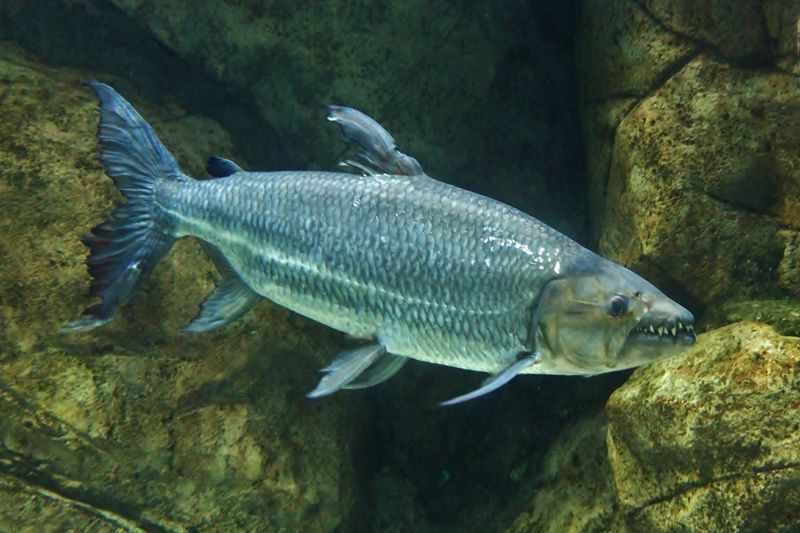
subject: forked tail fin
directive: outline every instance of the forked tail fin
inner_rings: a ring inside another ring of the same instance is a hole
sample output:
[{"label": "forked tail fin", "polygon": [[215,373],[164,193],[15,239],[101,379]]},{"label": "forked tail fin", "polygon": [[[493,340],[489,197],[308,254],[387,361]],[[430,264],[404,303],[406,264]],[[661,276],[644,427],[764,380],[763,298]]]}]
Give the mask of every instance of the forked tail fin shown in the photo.
[{"label": "forked tail fin", "polygon": [[106,171],[128,201],[116,209],[108,221],[94,228],[91,235],[84,237],[83,242],[91,249],[87,264],[92,280],[90,296],[100,301],[85,309],[81,318],[66,325],[62,332],[79,332],[91,330],[108,322],[122,305],[128,302],[135,291],[151,272],[157,262],[169,249],[175,240],[168,222],[155,204],[155,194],[161,180],[185,180],[190,179],[182,174],[174,158],[162,144],[152,129],[131,105],[108,85],[92,81],[90,85],[100,101],[100,120],[98,132],[101,159]]}]

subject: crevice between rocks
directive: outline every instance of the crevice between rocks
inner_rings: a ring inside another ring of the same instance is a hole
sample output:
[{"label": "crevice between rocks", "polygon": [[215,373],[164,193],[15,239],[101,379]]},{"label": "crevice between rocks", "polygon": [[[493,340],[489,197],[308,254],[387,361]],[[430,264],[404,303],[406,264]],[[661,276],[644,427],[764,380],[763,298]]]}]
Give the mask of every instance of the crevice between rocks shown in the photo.
[{"label": "crevice between rocks", "polygon": [[[140,524],[111,511],[99,508],[82,501],[64,495],[60,493],[33,483],[29,480],[16,476],[9,475],[8,477],[16,482],[17,486],[22,488],[22,491],[74,508],[84,513],[98,518],[114,526],[133,533],[147,532],[154,530],[143,529]],[[17,488],[12,484],[4,483],[0,478],[0,488],[4,485],[11,490]]]},{"label": "crevice between rocks", "polygon": [[[98,517],[128,531],[139,531],[161,533],[170,533],[174,531],[142,516],[143,510],[136,506],[105,494],[96,494],[81,488],[83,484],[80,480],[74,479],[53,461],[43,460],[9,448],[0,440],[0,480],[4,476],[15,480],[32,492],[52,500],[61,502]],[[112,452],[97,444],[93,438],[61,419],[34,404],[20,394],[0,378],[0,391],[16,409],[8,409],[9,405],[0,404],[3,411],[25,413],[42,425],[30,425],[9,420],[0,425],[4,434],[16,425],[23,434],[36,433],[55,442],[63,443],[72,440],[76,454],[97,453],[105,457]]]},{"label": "crevice between rocks", "polygon": [[[42,473],[36,461],[24,455],[7,450],[0,450],[0,476],[11,478],[24,485],[31,491],[49,499],[64,503],[130,531],[141,531],[151,533],[175,533],[175,530],[167,528],[143,516],[144,511],[136,506],[116,500],[107,495],[103,496],[92,494],[84,490],[67,488],[53,477]],[[81,484],[71,480],[76,485]]]},{"label": "crevice between rocks", "polygon": [[771,465],[755,468],[745,473],[738,473],[685,484],[670,493],[648,500],[643,505],[633,508],[625,513],[629,516],[633,516],[637,515],[649,507],[668,501],[693,490],[709,486],[715,483],[744,478],[748,476],[785,470],[800,469],[800,463],[789,463],[785,464]]},{"label": "crevice between rocks", "polygon": [[706,46],[701,44],[696,45],[672,63],[666,66],[655,78],[646,91],[645,96],[646,98],[661,88],[671,79],[692,61],[707,50]]},{"label": "crevice between rocks", "polygon": [[636,4],[647,17],[663,31],[671,34],[674,36],[697,45],[702,45],[717,50],[711,43],[702,40],[674,29],[670,27],[653,13],[642,0],[630,0],[635,4]]},{"label": "crevice between rocks", "polygon": [[586,103],[595,104],[602,104],[614,100],[634,99],[634,102],[622,111],[617,122],[612,129],[609,147],[609,157],[604,174],[603,183],[603,199],[607,198],[614,158],[616,143],[616,138],[619,127],[622,123],[633,111],[639,107],[642,101],[652,95],[662,87],[671,79],[680,72],[692,61],[706,50],[705,46],[698,44],[663,69],[653,80],[644,92],[629,91],[613,93],[602,99],[589,99]]},{"label": "crevice between rocks", "polygon": [[721,197],[709,191],[701,191],[699,192],[712,200],[734,210],[741,212],[745,212],[752,215],[767,218],[779,225],[783,224],[778,218],[771,214],[759,211],[741,203],[734,202]]},{"label": "crevice between rocks", "polygon": [[[588,99],[586,103],[595,104],[600,104],[614,100],[635,99],[639,101],[646,99],[662,87],[671,79],[680,72],[683,68],[700,55],[709,49],[702,45],[696,45],[674,61],[663,68],[644,91],[623,91],[611,93],[603,98]],[[622,115],[621,122],[629,112],[633,110],[638,104],[638,102]]]},{"label": "crevice between rocks", "polygon": [[[637,5],[648,18],[662,30],[676,37],[687,41],[693,43],[697,46],[701,47],[706,51],[717,61],[734,67],[759,70],[764,68],[763,61],[768,59],[773,60],[775,56],[765,55],[760,55],[744,56],[740,58],[734,58],[726,55],[714,44],[704,39],[698,38],[677,30],[669,26],[650,10],[642,0],[630,0]],[[762,16],[761,24],[766,25],[766,19]],[[766,28],[764,27],[764,33],[766,34]]]},{"label": "crevice between rocks", "polygon": [[[603,179],[603,203],[605,206],[605,202],[608,197],[608,191],[610,180],[615,158],[616,139],[619,127],[626,116],[638,105],[639,101],[631,103],[628,108],[623,111],[619,120],[613,127],[611,132],[609,146],[609,155]],[[601,212],[601,219],[598,226],[602,227],[604,223],[604,212]]]},{"label": "crevice between rocks", "polygon": [[[16,403],[20,412],[26,412],[39,421],[43,418],[48,422],[57,428],[49,427],[43,424],[42,429],[49,429],[52,433],[48,436],[62,438],[68,434],[73,435],[76,439],[90,448],[94,449],[101,453],[107,453],[109,452],[90,436],[76,428],[71,424],[55,416],[36,405],[26,398],[0,377],[0,393],[4,393],[10,397],[12,401]],[[0,395],[0,400],[2,400],[2,395]]]}]

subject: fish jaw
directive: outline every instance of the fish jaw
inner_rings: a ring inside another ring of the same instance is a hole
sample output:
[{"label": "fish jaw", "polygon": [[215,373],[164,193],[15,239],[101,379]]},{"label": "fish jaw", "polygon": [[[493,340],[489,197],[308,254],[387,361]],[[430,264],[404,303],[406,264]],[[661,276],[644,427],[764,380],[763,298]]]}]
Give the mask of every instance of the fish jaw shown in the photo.
[{"label": "fish jaw", "polygon": [[534,370],[542,373],[573,375],[593,375],[640,366],[677,354],[695,342],[694,320],[693,315],[640,276],[613,262],[595,256],[578,268],[553,281],[544,289],[536,310],[534,321],[536,348],[542,356],[542,364]]}]

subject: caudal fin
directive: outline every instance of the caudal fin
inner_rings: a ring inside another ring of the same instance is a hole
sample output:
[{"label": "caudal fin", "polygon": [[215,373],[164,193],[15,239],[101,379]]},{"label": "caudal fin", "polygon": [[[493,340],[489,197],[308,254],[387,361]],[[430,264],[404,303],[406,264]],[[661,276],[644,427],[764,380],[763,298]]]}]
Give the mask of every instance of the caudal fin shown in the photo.
[{"label": "caudal fin", "polygon": [[153,130],[131,105],[108,85],[92,81],[90,85],[100,101],[100,120],[98,132],[101,159],[105,170],[128,201],[116,209],[108,221],[94,228],[91,235],[84,237],[83,242],[91,249],[87,264],[92,280],[90,295],[97,303],[85,309],[81,318],[66,325],[62,332],[80,332],[90,330],[108,322],[122,305],[128,302],[136,290],[175,241],[168,223],[154,204],[156,190],[162,180],[185,180],[190,179],[182,174],[175,160],[159,140]]}]

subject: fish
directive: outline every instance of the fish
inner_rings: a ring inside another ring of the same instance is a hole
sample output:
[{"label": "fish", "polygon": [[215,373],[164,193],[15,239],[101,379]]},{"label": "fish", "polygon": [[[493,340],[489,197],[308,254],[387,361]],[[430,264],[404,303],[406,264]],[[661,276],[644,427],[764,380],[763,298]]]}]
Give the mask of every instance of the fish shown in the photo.
[{"label": "fish", "polygon": [[86,332],[105,324],[126,304],[177,239],[194,236],[220,272],[219,282],[183,332],[202,333],[230,324],[248,312],[262,297],[347,335],[345,346],[333,359],[309,397],[318,398],[340,390],[373,387],[393,377],[410,359],[489,374],[479,388],[440,404],[454,405],[488,394],[521,374],[589,376],[639,366],[676,354],[696,341],[692,314],[634,272],[595,253],[528,214],[506,204],[427,176],[418,160],[401,152],[390,134],[372,118],[350,107],[328,106],[328,120],[338,125],[349,151],[339,172],[317,170],[250,172],[228,159],[213,155],[205,168],[213,179],[195,179],[183,173],[151,127],[127,101],[107,84],[90,82],[99,102],[98,143],[101,163],[126,200],[85,238],[92,304],[61,330],[68,333]]}]

